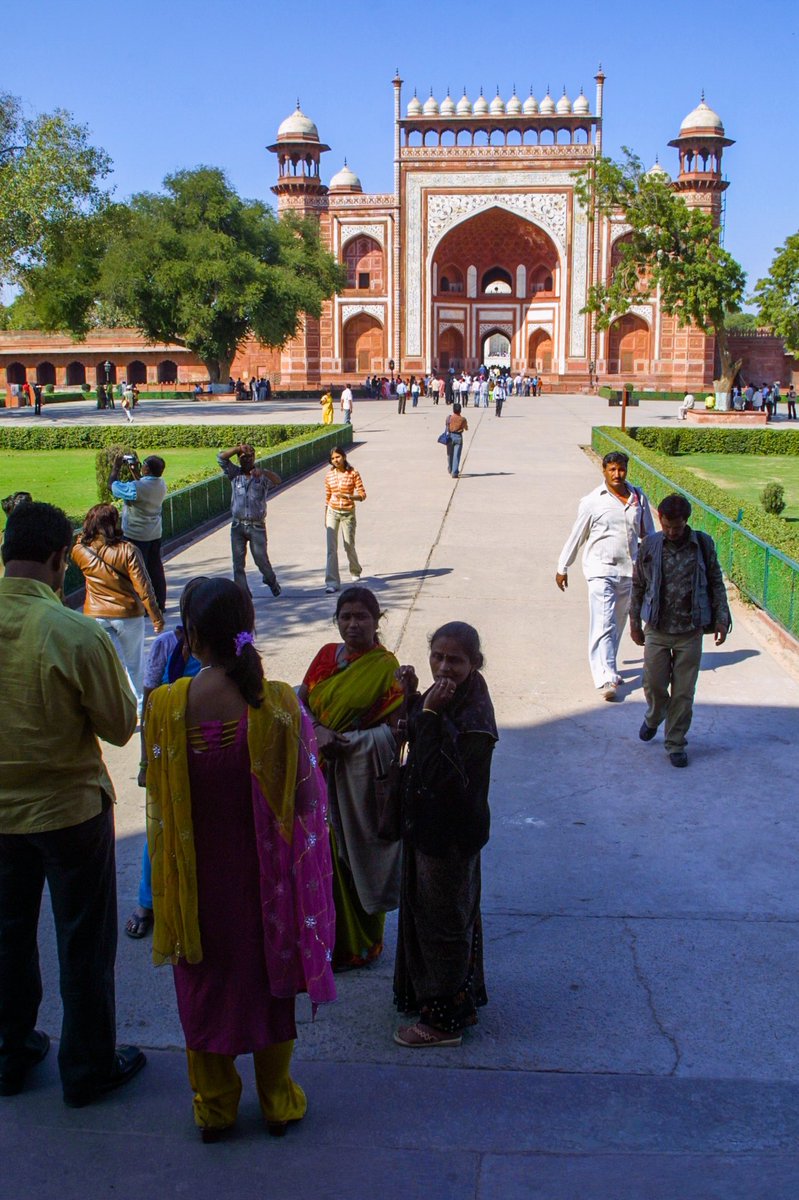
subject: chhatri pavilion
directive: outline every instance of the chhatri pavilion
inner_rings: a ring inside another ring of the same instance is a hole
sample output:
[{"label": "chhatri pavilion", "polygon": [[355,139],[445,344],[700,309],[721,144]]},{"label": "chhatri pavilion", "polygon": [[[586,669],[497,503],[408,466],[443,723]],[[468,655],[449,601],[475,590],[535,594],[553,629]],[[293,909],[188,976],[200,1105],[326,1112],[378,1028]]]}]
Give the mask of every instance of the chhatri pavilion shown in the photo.
[{"label": "chhatri pavilion", "polygon": [[[378,375],[474,370],[485,361],[543,376],[549,391],[585,388],[592,363],[595,376],[660,389],[706,389],[714,376],[714,339],[661,313],[656,299],[638,304],[603,332],[583,310],[592,284],[608,277],[627,231],[621,217],[592,221],[576,195],[574,175],[601,154],[605,75],[598,70],[593,105],[581,87],[577,95],[502,95],[452,96],[403,99],[401,78],[393,79],[393,191],[370,194],[347,162],[325,182],[322,156],[329,151],[316,124],[299,106],[281,123],[269,150],[276,158],[276,209],[318,219],[323,242],[347,270],[345,290],[326,303],[320,320],[306,318],[300,335],[278,352],[250,340],[243,345],[233,367],[234,376],[268,375],[282,390],[310,388]],[[150,346],[134,330],[96,330],[84,344],[36,333],[0,333],[0,363],[9,383],[32,379],[59,384],[104,381],[103,363],[111,361],[114,377],[151,383],[173,378],[188,382],[204,378],[203,365],[182,346]],[[730,145],[720,117],[703,100],[683,121],[673,142],[680,160],[673,186],[689,204],[705,208],[719,223],[726,184],[722,176],[722,151]],[[657,162],[650,170],[667,174]]]}]

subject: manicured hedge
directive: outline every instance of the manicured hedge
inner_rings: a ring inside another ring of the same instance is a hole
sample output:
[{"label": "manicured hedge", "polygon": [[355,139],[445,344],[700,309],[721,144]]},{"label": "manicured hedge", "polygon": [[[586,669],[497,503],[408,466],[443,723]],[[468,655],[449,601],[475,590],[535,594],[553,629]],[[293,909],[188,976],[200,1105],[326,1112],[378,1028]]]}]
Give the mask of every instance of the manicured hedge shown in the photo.
[{"label": "manicured hedge", "polygon": [[[785,521],[764,512],[759,505],[742,506],[735,494],[709,481],[701,479],[689,468],[680,466],[678,458],[665,455],[646,445],[646,439],[634,435],[648,434],[652,431],[641,429],[630,430],[627,436],[615,428],[595,427],[594,434],[608,435],[624,446],[625,452],[636,456],[653,467],[676,486],[675,490],[684,491],[713,508],[786,555],[799,561],[799,534]],[[736,430],[697,430],[664,431],[677,432],[682,440],[683,435],[723,433],[737,434]],[[746,437],[756,437],[759,433],[782,442],[786,435],[772,434],[767,430],[740,431]],[[719,452],[716,446],[693,447],[690,452],[708,451]],[[660,486],[650,498],[656,502],[666,493]],[[763,454],[775,451],[754,450],[749,452]],[[745,450],[730,450],[729,453],[745,453]],[[738,521],[739,512],[744,514]]]},{"label": "manicured hedge", "polygon": [[722,566],[729,579],[795,636],[799,638],[799,536],[788,523],[763,511],[758,504],[741,505],[735,494],[699,477],[687,468],[679,466],[679,458],[663,455],[613,427],[593,427],[592,447],[600,455],[619,448],[630,455],[629,479],[645,489],[655,505],[671,491],[682,492],[695,502],[691,524],[714,537]]},{"label": "manicured hedge", "polygon": [[[684,399],[685,392],[671,391],[652,391],[633,388],[628,384],[636,399],[647,401],[662,400],[680,402]],[[603,385],[598,388],[598,395],[605,400],[610,399],[613,394],[622,390],[624,386],[623,382],[613,386]]]},{"label": "manicured hedge", "polygon": [[628,430],[630,436],[641,446],[670,455],[699,453],[773,455],[799,456],[799,429],[782,429],[759,425],[751,428],[714,426],[679,428],[633,427]]},{"label": "manicured hedge", "polygon": [[240,442],[251,442],[258,450],[273,447],[294,438],[303,438],[328,428],[320,424],[304,425],[182,425],[148,426],[126,425],[117,422],[107,426],[94,425],[58,427],[0,428],[0,448],[20,450],[93,449],[116,445],[123,441],[129,449],[210,448],[227,448]]}]

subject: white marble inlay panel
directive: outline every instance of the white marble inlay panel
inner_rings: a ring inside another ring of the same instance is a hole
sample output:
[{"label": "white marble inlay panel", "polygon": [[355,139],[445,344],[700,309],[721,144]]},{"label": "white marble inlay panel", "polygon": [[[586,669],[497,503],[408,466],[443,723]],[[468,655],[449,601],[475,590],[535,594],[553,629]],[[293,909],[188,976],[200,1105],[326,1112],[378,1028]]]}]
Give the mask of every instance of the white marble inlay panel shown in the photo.
[{"label": "white marble inlay panel", "polygon": [[[406,215],[405,275],[406,325],[405,353],[419,356],[422,352],[422,276],[439,240],[449,228],[470,216],[491,207],[502,207],[538,224],[553,237],[564,263],[566,259],[566,214],[569,201],[566,194],[574,188],[573,172],[565,170],[515,171],[477,170],[466,172],[409,171],[406,175]],[[464,188],[462,193],[435,194],[428,197],[434,211],[428,215],[438,233],[423,228],[424,193],[434,188]],[[518,188],[545,188],[549,191],[519,192]],[[477,186],[495,189],[490,193],[475,193]],[[427,233],[427,262],[424,258],[423,232]]]}]

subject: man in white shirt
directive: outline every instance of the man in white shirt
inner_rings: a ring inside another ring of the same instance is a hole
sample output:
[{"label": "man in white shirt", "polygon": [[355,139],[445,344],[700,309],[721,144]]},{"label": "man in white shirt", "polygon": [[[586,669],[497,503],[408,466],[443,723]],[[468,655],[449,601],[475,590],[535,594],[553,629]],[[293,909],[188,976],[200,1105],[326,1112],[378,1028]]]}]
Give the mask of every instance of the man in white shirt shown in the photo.
[{"label": "man in white shirt", "polygon": [[352,420],[353,400],[353,393],[347,384],[341,392],[340,403],[340,408],[343,414],[344,423],[351,424]]},{"label": "man in white shirt", "polygon": [[695,396],[691,393],[686,393],[684,399],[681,403],[678,409],[678,419],[683,420],[687,420],[687,412],[691,410],[695,407]]},{"label": "man in white shirt", "polygon": [[559,557],[555,581],[561,592],[568,588],[568,570],[583,545],[583,569],[589,588],[589,662],[595,685],[605,700],[615,700],[618,686],[623,682],[617,670],[617,653],[630,606],[633,570],[641,539],[656,531],[648,500],[644,493],[626,482],[628,459],[622,452],[611,452],[603,457],[603,484],[581,499],[576,521]]},{"label": "man in white shirt", "polygon": [[407,399],[407,386],[401,376],[397,378],[396,391],[398,406],[397,410],[399,415],[405,414]]}]

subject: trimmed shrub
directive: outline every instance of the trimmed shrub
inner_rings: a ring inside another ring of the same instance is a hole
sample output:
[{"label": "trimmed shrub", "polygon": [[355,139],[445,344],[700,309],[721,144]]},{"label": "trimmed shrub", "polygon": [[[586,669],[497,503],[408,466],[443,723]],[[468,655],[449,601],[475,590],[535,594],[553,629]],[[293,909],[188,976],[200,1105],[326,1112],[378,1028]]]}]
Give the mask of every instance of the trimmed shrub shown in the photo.
[{"label": "trimmed shrub", "polygon": [[680,445],[679,430],[675,429],[663,429],[658,431],[661,435],[659,449],[665,454],[669,456],[675,456],[679,453]]},{"label": "trimmed shrub", "polygon": [[[672,489],[684,492],[715,510],[795,561],[799,563],[799,534],[785,521],[752,505],[742,507],[735,494],[697,476],[689,469],[680,465],[679,458],[670,457],[646,445],[649,436],[640,439],[643,429],[630,430],[626,435],[614,427],[597,427],[592,430],[592,447],[601,455],[620,445],[628,455],[639,457],[645,469],[650,466],[663,477],[662,483],[656,476],[646,481],[638,478],[632,461],[629,475],[633,483],[642,483],[655,504]],[[678,430],[682,449],[685,435],[711,433],[742,434],[762,443],[763,435],[778,443],[788,443],[794,432],[778,433],[762,429],[754,430]],[[776,451],[760,449],[757,453],[772,453]],[[734,453],[746,453],[746,449],[728,451]]]},{"label": "trimmed shrub", "polygon": [[764,488],[761,494],[761,503],[764,511],[778,517],[782,513],[786,506],[784,495],[784,486],[775,482],[770,482]]},{"label": "trimmed shrub", "polygon": [[[277,447],[293,439],[305,439],[330,428],[319,424],[308,425],[204,425],[130,426],[125,430],[125,443],[129,450],[184,448],[226,448],[243,441],[251,442],[258,450]],[[62,449],[98,449],[117,445],[121,435],[120,426],[116,424],[112,426],[72,426],[61,428],[0,428],[0,448],[27,451]]]},{"label": "trimmed shrub", "polygon": [[[628,428],[628,433],[640,446],[667,454],[713,453],[718,454],[799,455],[799,430],[781,430],[760,426],[750,428],[713,426],[681,428],[665,428],[645,426]],[[676,451],[665,448],[666,444],[672,444],[676,435],[678,447]]]},{"label": "trimmed shrub", "polygon": [[53,384],[49,383],[45,385],[43,390],[45,395],[51,396],[55,393],[55,388]]}]

